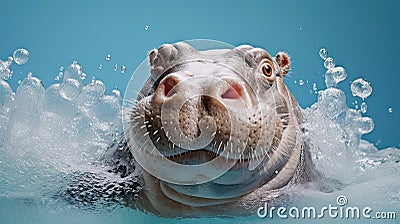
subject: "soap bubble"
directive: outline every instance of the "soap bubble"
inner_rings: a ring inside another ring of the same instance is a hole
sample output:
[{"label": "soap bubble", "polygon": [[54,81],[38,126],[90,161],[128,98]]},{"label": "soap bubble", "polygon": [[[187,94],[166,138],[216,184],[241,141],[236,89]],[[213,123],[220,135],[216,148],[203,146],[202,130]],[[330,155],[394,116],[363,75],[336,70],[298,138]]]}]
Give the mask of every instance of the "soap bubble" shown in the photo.
[{"label": "soap bubble", "polygon": [[74,105],[72,101],[67,100],[63,97],[61,96],[60,92],[60,84],[54,84],[52,85],[46,89],[43,99],[43,111],[50,112],[61,116],[67,119],[71,119],[74,115],[78,113],[78,108]]},{"label": "soap bubble", "polygon": [[103,82],[99,80],[92,80],[92,82],[87,85],[83,87],[82,93],[79,98],[80,104],[82,104],[86,106],[91,106],[95,104],[104,96],[105,92],[105,86]]},{"label": "soap bubble", "polygon": [[29,52],[25,49],[18,49],[16,50],[15,50],[13,54],[13,58],[16,64],[21,65],[25,64],[28,61],[29,57]]},{"label": "soap bubble", "polygon": [[60,96],[67,100],[72,100],[76,98],[82,91],[82,87],[81,83],[77,80],[75,79],[69,78],[65,80],[64,81],[60,86],[59,92]]},{"label": "soap bubble", "polygon": [[329,57],[325,59],[324,63],[324,67],[327,69],[331,69],[335,67],[335,62],[333,58],[331,57]]},{"label": "soap bubble", "polygon": [[113,96],[104,96],[95,106],[94,104],[93,110],[95,117],[100,118],[101,118],[101,121],[111,122],[115,122],[119,121],[118,116],[115,116],[119,114],[121,110],[120,106],[119,99]]},{"label": "soap bubble", "polygon": [[338,83],[346,79],[347,78],[347,74],[346,70],[342,67],[335,67],[327,70],[325,74],[325,81],[327,88],[331,87],[335,87],[336,88]]},{"label": "soap bubble", "polygon": [[41,99],[43,95],[45,90],[43,85],[41,81],[37,78],[33,77],[31,73],[29,73],[27,77],[21,82],[16,91],[15,98],[16,104],[17,104],[22,107],[29,107],[36,108],[41,103]]},{"label": "soap bubble", "polygon": [[361,78],[354,80],[351,85],[351,91],[353,96],[356,96],[362,98],[363,100],[369,96],[372,92],[372,88],[370,84],[366,81]]},{"label": "soap bubble", "polygon": [[321,48],[319,52],[319,56],[324,60],[326,60],[328,55],[328,53],[326,49],[325,48]]}]

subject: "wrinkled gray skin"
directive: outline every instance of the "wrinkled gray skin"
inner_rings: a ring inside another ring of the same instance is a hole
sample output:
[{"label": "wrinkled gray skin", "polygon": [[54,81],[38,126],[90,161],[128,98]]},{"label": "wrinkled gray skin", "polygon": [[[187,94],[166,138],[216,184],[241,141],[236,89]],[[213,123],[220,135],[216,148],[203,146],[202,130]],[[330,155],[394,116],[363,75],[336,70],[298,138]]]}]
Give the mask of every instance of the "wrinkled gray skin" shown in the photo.
[{"label": "wrinkled gray skin", "polygon": [[[285,192],[293,185],[318,179],[319,175],[313,167],[307,145],[303,140],[301,128],[302,116],[297,102],[284,84],[284,77],[290,69],[290,60],[287,54],[280,52],[274,57],[262,49],[244,45],[228,50],[198,51],[186,43],[177,43],[172,45],[165,45],[149,53],[149,63],[151,67],[151,76],[143,88],[136,104],[125,114],[127,149],[137,151],[137,146],[151,154],[154,146],[165,158],[151,157],[149,162],[163,166],[169,175],[180,175],[180,171],[162,164],[168,159],[181,164],[192,165],[201,164],[220,156],[224,157],[227,161],[236,161],[234,166],[222,175],[208,182],[199,184],[175,184],[164,181],[148,173],[145,169],[141,169],[141,176],[144,186],[139,200],[130,200],[134,206],[160,216],[171,217],[226,216],[243,215],[253,213],[267,201],[271,203],[284,201]],[[172,119],[177,116],[179,128],[174,129],[187,141],[191,141],[201,136],[202,132],[200,121],[206,117],[215,121],[215,129],[210,142],[203,147],[189,150],[168,138],[170,134],[165,132],[161,118],[161,111],[165,103],[173,104],[185,100],[178,113],[164,119]],[[230,149],[230,154],[220,154],[226,148]],[[238,152],[237,148],[242,148],[244,152]],[[242,130],[235,133],[234,128]],[[213,166],[209,169],[219,169]],[[230,122],[234,117],[235,123]]]}]

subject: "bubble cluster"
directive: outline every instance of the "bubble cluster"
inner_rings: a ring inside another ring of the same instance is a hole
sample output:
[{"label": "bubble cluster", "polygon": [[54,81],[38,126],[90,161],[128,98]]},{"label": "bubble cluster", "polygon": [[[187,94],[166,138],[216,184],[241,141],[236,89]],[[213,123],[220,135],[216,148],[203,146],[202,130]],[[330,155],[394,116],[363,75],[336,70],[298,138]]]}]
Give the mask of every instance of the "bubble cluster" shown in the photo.
[{"label": "bubble cluster", "polygon": [[25,64],[28,61],[29,57],[29,52],[25,49],[18,49],[16,50],[15,50],[13,54],[13,58],[16,64],[21,65]]},{"label": "bubble cluster", "polygon": [[355,96],[362,98],[363,100],[367,98],[372,92],[372,88],[370,84],[366,81],[361,78],[358,78],[352,82],[350,87],[351,89],[352,95]]},{"label": "bubble cluster", "polygon": [[73,61],[73,63],[67,67],[63,74],[64,80],[71,78],[72,79],[79,80],[83,80],[86,78],[86,74],[82,71],[82,67],[79,65],[77,61]]},{"label": "bubble cluster", "polygon": [[[67,185],[65,176],[80,169],[83,165],[87,168],[99,162],[100,158],[104,157],[106,150],[116,138],[118,130],[122,130],[121,115],[121,97],[119,91],[109,95],[105,95],[105,86],[100,80],[94,80],[83,87],[80,76],[83,71],[76,62],[64,69],[67,77],[45,89],[41,80],[30,73],[20,82],[15,94],[6,81],[0,79],[0,150],[1,154],[0,181],[2,183],[1,194],[8,193],[24,197],[39,196],[44,192],[59,190],[62,184]],[[97,171],[100,167],[93,167]],[[14,170],[12,173],[7,170]]]},{"label": "bubble cluster", "polygon": [[14,58],[10,57],[5,61],[0,60],[0,78],[6,80],[10,79],[13,75],[13,71],[10,68],[11,63],[12,65],[13,59]]}]

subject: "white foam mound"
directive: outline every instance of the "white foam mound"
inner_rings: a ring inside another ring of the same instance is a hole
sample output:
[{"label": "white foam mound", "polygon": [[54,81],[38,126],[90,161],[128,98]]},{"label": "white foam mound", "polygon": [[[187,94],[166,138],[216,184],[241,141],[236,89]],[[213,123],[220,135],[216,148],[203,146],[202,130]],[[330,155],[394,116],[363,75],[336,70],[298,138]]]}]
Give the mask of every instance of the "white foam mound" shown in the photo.
[{"label": "white foam mound", "polygon": [[[19,85],[15,93],[11,89],[7,82],[0,79],[0,196],[7,196],[11,195],[20,197],[39,196],[46,191],[58,188],[62,183],[63,177],[83,167],[98,163],[111,143],[122,128],[121,119],[121,99],[115,89],[112,95],[105,95],[105,85],[99,80],[93,80],[89,84],[82,86],[81,79],[67,78],[61,83],[54,84],[45,89],[39,79],[29,74]],[[69,72],[78,65],[74,62],[68,69]]]}]

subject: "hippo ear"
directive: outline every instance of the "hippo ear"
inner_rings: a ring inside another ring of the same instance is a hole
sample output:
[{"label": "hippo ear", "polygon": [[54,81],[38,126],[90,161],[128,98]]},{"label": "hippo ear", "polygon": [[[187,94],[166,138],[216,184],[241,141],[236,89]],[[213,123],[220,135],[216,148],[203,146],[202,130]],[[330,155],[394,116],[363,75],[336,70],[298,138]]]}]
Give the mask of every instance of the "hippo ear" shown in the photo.
[{"label": "hippo ear", "polygon": [[284,52],[278,52],[276,56],[275,57],[275,61],[277,62],[279,66],[283,76],[285,76],[290,70],[290,58],[288,54]]}]

